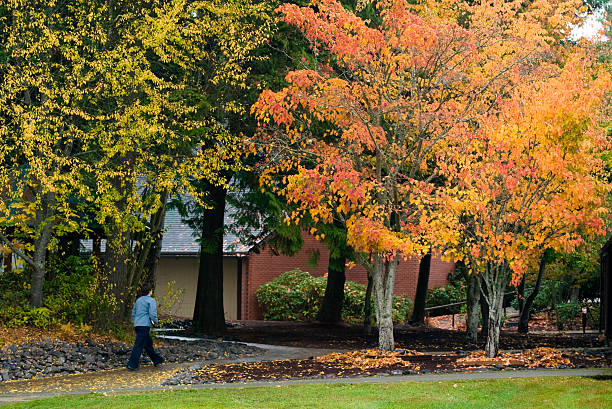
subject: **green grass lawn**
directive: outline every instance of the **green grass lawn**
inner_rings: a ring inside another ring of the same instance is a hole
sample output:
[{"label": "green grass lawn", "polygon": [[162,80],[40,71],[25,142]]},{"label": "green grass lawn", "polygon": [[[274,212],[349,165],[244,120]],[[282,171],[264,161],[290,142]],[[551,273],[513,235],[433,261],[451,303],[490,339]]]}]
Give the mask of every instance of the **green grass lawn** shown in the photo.
[{"label": "green grass lawn", "polygon": [[439,408],[524,408],[529,409],[564,408],[588,409],[595,408],[612,409],[612,377],[556,377],[552,378],[525,378],[521,379],[425,382],[311,385],[270,387],[220,389],[197,389],[168,392],[157,392],[104,396],[97,394],[46,399],[9,406],[13,408],[152,408],[156,409],[173,408],[392,408],[428,409]]}]

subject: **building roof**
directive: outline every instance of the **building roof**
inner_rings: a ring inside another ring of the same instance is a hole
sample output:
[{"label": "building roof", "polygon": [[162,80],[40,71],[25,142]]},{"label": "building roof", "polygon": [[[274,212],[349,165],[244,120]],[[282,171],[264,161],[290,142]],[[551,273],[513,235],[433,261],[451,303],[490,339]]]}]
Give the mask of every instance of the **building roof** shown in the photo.
[{"label": "building roof", "polygon": [[[199,237],[199,232],[183,221],[177,209],[168,209],[165,216],[164,231],[162,242],[161,256],[197,256],[200,250]],[[234,221],[231,215],[233,211],[230,205],[226,205],[225,218],[225,222],[226,231],[223,238],[223,253],[226,255],[232,255],[247,254],[252,248],[243,244],[238,236],[233,230],[228,227],[233,225]],[[91,252],[93,247],[91,238],[88,240],[80,240],[86,252]],[[106,246],[106,240],[103,240],[100,251],[105,252]]]},{"label": "building roof", "polygon": [[[161,255],[198,255],[200,248],[198,241],[199,233],[193,229],[186,223],[182,219],[178,211],[174,209],[169,209],[166,213],[164,228],[165,228],[163,237]],[[240,238],[230,229],[226,229],[223,239],[223,250],[224,254],[245,254],[249,252],[251,248],[246,246],[240,242]],[[231,216],[232,209],[226,205],[225,220],[225,227],[231,226],[234,222]]]}]

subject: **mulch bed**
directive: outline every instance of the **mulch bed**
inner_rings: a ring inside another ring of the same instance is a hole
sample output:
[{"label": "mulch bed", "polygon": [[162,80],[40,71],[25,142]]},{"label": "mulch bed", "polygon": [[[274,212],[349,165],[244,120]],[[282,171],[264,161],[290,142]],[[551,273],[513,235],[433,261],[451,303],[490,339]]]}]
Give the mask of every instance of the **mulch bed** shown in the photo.
[{"label": "mulch bed", "polygon": [[[182,370],[164,381],[165,385],[236,382],[242,381],[300,379],[307,378],[331,378],[365,376],[391,376],[395,375],[496,370],[516,370],[534,368],[578,368],[609,367],[612,363],[612,355],[596,334],[581,335],[560,333],[524,335],[509,331],[502,331],[500,338],[500,350],[521,352],[505,352],[494,360],[487,360],[482,354],[484,339],[476,344],[467,342],[463,331],[403,326],[395,327],[394,334],[397,350],[392,352],[392,356],[377,357],[377,333],[364,334],[359,325],[330,325],[315,323],[261,322],[242,322],[227,329],[225,338],[249,342],[300,347],[354,350],[332,359],[317,359],[270,361],[247,363],[204,365],[196,369]],[[368,363],[368,359],[373,359],[376,364]],[[363,362],[357,366],[356,361]]]},{"label": "mulch bed", "polygon": [[488,370],[514,370],[540,368],[558,368],[609,367],[612,361],[603,351],[594,351],[590,353],[563,352],[550,348],[538,348],[519,353],[503,353],[497,358],[491,359],[485,358],[481,352],[466,354],[425,354],[410,350],[398,349],[390,353],[382,354],[375,350],[367,350],[344,353],[336,353],[314,359],[298,360],[265,361],[251,363],[206,365],[196,369],[180,371],[163,382],[164,385],[215,383],[225,383],[264,380],[283,380],[311,378],[340,378],[362,376],[385,376],[415,374],[461,372]]},{"label": "mulch bed", "polygon": [[[364,334],[360,326],[347,324],[329,325],[316,323],[270,322],[258,321],[241,323],[227,330],[225,338],[247,342],[302,347],[355,350],[373,348],[377,347],[378,337],[376,331],[369,335]],[[432,328],[417,328],[406,326],[398,326],[394,331],[396,347],[405,349],[421,351],[471,351],[485,348],[483,335],[476,345],[466,341],[465,332]],[[530,334],[524,335],[509,331],[502,331],[500,338],[500,349],[509,350],[530,349],[538,347],[568,348],[603,347],[603,342],[599,340],[597,334],[575,334],[553,333],[544,335],[540,334]]]}]

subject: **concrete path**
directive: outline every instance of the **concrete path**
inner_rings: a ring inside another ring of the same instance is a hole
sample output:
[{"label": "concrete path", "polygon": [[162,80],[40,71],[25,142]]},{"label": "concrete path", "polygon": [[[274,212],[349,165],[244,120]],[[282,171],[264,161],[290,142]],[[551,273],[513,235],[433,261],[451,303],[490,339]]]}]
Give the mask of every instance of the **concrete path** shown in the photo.
[{"label": "concrete path", "polygon": [[17,381],[0,382],[0,405],[63,395],[78,395],[92,393],[106,393],[113,394],[130,392],[212,388],[231,388],[311,384],[340,383],[415,382],[487,379],[503,379],[533,377],[572,376],[589,376],[602,375],[612,377],[612,369],[523,370],[486,371],[466,373],[462,372],[453,373],[395,376],[376,376],[349,378],[333,378],[278,381],[258,381],[221,384],[212,384],[161,386],[161,382],[172,375],[178,370],[211,363],[249,362],[267,360],[290,359],[305,359],[326,354],[334,351],[322,349],[298,348],[256,344],[250,344],[266,349],[265,355],[232,360],[221,360],[174,364],[165,364],[158,368],[146,365],[136,372],[120,369],[90,373]]},{"label": "concrete path", "polygon": [[268,382],[264,381],[258,381],[238,383],[220,384],[207,384],[191,385],[187,388],[199,389],[216,388],[255,387],[285,385],[324,384],[336,384],[351,383],[355,384],[370,383],[424,382],[445,381],[458,381],[492,379],[503,379],[547,377],[588,376],[606,376],[612,378],[612,368],[586,368],[582,369],[546,370],[545,369],[488,371],[474,372],[467,373],[463,372],[435,374],[427,374],[392,376],[377,376],[346,378],[306,379],[301,380],[273,381]]},{"label": "concrete path", "polygon": [[169,363],[156,368],[151,365],[142,367],[137,371],[129,371],[123,368],[96,372],[23,380],[0,382],[0,405],[67,394],[108,393],[117,393],[133,391],[171,389],[171,387],[162,387],[161,382],[179,370],[199,366],[203,364],[245,362],[291,359],[306,359],[324,355],[338,350],[324,349],[300,348],[259,344],[247,344],[267,350],[263,355],[228,360],[226,359],[207,360],[177,364]]}]

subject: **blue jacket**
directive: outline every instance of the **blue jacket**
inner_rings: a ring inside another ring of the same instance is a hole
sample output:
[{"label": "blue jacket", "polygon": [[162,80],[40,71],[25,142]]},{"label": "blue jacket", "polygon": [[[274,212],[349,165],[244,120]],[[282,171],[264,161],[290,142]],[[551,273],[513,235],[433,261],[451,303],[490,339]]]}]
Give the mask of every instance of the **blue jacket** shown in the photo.
[{"label": "blue jacket", "polygon": [[147,295],[138,298],[136,301],[132,311],[132,320],[135,326],[151,326],[151,323],[157,324],[158,322],[156,307],[156,301],[151,297]]}]

